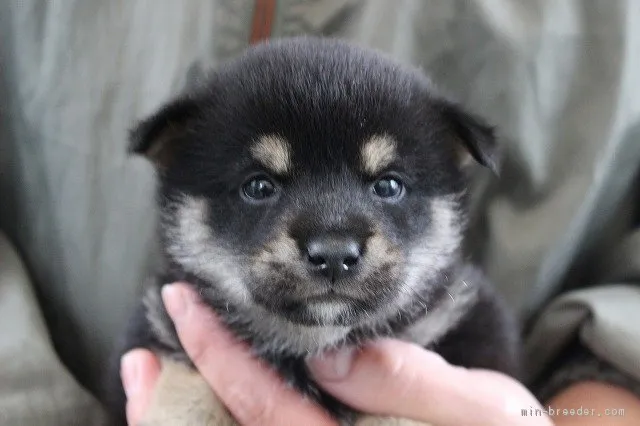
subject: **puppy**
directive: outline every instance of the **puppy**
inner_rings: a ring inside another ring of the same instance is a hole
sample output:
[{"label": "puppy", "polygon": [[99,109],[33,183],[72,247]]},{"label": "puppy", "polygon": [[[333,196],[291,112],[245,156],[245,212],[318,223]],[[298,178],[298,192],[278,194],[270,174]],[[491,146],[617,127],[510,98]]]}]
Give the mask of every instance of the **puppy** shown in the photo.
[{"label": "puppy", "polygon": [[[440,95],[422,72],[400,64],[378,52],[335,40],[295,37],[254,46],[242,56],[214,71],[205,81],[140,123],[131,133],[131,150],[152,160],[159,173],[160,232],[167,267],[150,283],[132,320],[121,353],[137,346],[151,349],[163,359],[163,374],[146,425],[227,425],[236,424],[189,363],[161,301],[160,287],[167,282],[185,281],[197,288],[203,299],[237,337],[249,343],[255,354],[274,366],[284,380],[328,410],[342,424],[415,424],[404,420],[363,417],[321,390],[308,375],[304,358],[331,348],[359,344],[383,335],[409,340],[436,351],[453,364],[496,370],[518,376],[518,342],[515,324],[499,297],[477,269],[465,263],[461,252],[467,214],[468,167],[476,162],[498,173],[498,152],[492,128]],[[124,399],[117,369],[111,375],[118,384],[116,411],[123,420]]]}]

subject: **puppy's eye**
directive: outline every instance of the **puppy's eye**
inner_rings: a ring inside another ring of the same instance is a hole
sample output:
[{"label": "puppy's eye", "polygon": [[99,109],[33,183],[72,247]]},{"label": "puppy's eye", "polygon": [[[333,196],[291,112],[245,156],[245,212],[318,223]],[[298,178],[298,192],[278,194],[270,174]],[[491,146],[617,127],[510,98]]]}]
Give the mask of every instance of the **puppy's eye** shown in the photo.
[{"label": "puppy's eye", "polygon": [[374,183],[373,188],[374,193],[379,197],[384,198],[395,198],[399,197],[402,193],[403,189],[403,185],[401,181],[395,178],[391,177],[386,177],[381,179]]},{"label": "puppy's eye", "polygon": [[275,186],[270,180],[265,177],[255,177],[245,183],[242,187],[242,191],[245,196],[250,199],[255,200],[263,200],[270,197],[274,195],[276,190]]}]

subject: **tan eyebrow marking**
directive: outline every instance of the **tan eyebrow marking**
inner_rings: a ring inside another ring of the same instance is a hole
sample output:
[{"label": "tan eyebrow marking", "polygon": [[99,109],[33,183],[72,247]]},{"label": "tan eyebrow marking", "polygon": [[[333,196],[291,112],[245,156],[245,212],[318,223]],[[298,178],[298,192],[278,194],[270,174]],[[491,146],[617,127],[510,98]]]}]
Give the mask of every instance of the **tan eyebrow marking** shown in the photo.
[{"label": "tan eyebrow marking", "polygon": [[271,171],[278,174],[286,174],[292,170],[291,149],[289,143],[284,139],[275,135],[263,136],[251,146],[251,153],[254,159]]},{"label": "tan eyebrow marking", "polygon": [[392,138],[386,135],[372,136],[363,146],[361,150],[361,155],[362,167],[365,172],[372,175],[376,175],[393,162],[396,157],[396,141]]}]

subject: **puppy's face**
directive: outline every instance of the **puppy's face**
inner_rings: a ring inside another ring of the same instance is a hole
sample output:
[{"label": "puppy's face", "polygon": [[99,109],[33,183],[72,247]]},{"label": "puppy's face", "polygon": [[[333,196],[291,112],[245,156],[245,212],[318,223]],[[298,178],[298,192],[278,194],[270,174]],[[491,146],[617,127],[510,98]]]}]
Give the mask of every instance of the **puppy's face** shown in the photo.
[{"label": "puppy's face", "polygon": [[414,70],[404,68],[374,53],[340,43],[307,39],[296,39],[259,46],[212,75],[203,88],[170,104],[144,122],[133,133],[133,150],[147,154],[157,165],[161,178],[161,205],[167,252],[172,260],[209,283],[218,299],[236,307],[250,308],[306,326],[356,326],[390,317],[417,301],[425,302],[457,258],[464,226],[465,160],[474,158],[486,166],[495,167],[491,130],[446,101],[435,96],[427,79]]}]

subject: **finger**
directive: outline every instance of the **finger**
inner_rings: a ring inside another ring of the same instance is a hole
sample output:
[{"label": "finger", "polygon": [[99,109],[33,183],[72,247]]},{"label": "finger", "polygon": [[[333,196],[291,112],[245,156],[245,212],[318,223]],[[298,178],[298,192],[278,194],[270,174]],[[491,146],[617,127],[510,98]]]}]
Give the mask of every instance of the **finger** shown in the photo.
[{"label": "finger", "polygon": [[187,353],[201,373],[235,418],[243,425],[250,426],[301,425],[320,426],[336,424],[326,412],[283,383],[279,376],[262,362],[252,356],[247,346],[237,341],[218,321],[213,313],[198,301],[198,297],[188,285],[174,284],[163,287],[163,299],[168,311],[174,322],[181,342]]},{"label": "finger", "polygon": [[521,409],[541,408],[536,400],[521,384],[503,374],[482,370],[469,370],[451,365],[438,355],[413,344],[392,340],[382,340],[366,347],[358,353],[343,351],[310,360],[309,367],[321,386],[339,399],[356,408],[373,414],[403,417],[444,426],[465,424],[469,426],[478,425],[551,425],[550,421],[541,417],[539,422],[532,423],[532,418],[521,416]]},{"label": "finger", "polygon": [[156,357],[150,351],[142,349],[135,349],[124,355],[121,360],[121,378],[127,399],[126,408],[127,421],[129,425],[138,425],[142,419],[150,404],[154,386],[159,376],[160,370],[160,364]]}]

